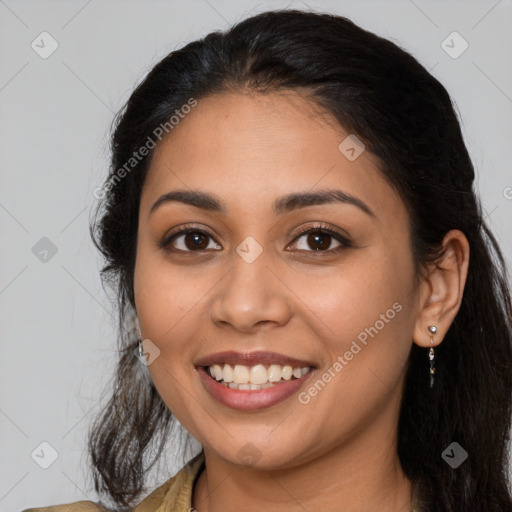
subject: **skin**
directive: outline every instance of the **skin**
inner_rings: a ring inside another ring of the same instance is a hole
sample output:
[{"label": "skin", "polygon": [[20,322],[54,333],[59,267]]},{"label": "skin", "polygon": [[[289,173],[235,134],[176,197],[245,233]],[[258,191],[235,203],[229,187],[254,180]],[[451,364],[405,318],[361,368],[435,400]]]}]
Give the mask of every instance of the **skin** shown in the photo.
[{"label": "skin", "polygon": [[[412,486],[402,472],[396,452],[396,430],[407,359],[413,342],[426,348],[430,347],[429,325],[436,325],[435,345],[440,344],[460,306],[470,256],[467,240],[460,231],[449,231],[444,240],[446,254],[439,267],[430,267],[415,287],[408,214],[400,198],[379,171],[379,160],[367,150],[352,162],[337,149],[348,134],[328,114],[319,110],[305,95],[295,92],[261,94],[244,91],[205,97],[156,149],[141,196],[134,292],[142,336],[156,345],[161,352],[148,368],[159,394],[183,426],[203,445],[207,466],[194,487],[192,506],[199,512],[260,511],[406,511],[410,505]],[[317,376],[311,382],[324,374],[365,328],[372,326],[396,303],[402,308],[389,320],[308,404],[298,403],[297,394],[267,409],[249,412],[235,411],[220,404],[206,391],[193,363],[199,358],[222,350],[268,350],[315,362]],[[286,194],[337,188],[363,201],[376,216],[371,216],[352,204],[331,203],[309,206],[278,215],[272,209],[273,200]],[[150,214],[150,209],[160,196],[174,190],[197,190],[217,196],[226,209],[225,215],[178,202],[166,203]],[[322,221],[348,238],[353,246],[345,247],[333,237],[324,239],[326,249],[315,250],[315,242],[296,232],[301,227],[311,227]],[[182,234],[166,249],[158,245],[165,235],[186,223],[210,234],[199,253]],[[235,248],[250,235],[264,250],[251,264],[240,257]],[[249,440],[260,454],[252,464],[242,462],[237,455]],[[329,255],[321,251],[340,248]]]}]

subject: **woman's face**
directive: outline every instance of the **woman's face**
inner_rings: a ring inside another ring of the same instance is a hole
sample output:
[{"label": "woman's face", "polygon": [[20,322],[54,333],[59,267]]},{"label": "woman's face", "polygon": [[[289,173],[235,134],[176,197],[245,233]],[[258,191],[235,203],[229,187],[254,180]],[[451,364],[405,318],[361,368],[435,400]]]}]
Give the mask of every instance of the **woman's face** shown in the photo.
[{"label": "woman's face", "polygon": [[[296,92],[276,94],[222,94],[203,98],[156,149],[141,197],[135,276],[136,307],[154,384],[168,408],[205,449],[237,464],[245,463],[264,468],[288,467],[349,447],[366,439],[367,450],[395,439],[400,393],[418,309],[407,212],[398,195],[379,173],[377,159],[358,145],[329,117]],[[211,354],[219,365],[217,379],[271,383],[248,390],[222,385],[202,368]],[[179,191],[182,195],[159,201],[165,195]],[[192,228],[190,233],[177,233],[184,228]],[[308,373],[294,369],[313,367]]]}]

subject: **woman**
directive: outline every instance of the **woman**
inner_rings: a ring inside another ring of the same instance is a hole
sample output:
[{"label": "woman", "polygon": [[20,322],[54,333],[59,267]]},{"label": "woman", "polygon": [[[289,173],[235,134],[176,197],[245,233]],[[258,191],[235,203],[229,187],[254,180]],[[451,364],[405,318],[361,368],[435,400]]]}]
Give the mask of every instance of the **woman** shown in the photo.
[{"label": "woman", "polygon": [[[90,232],[107,262],[101,274],[118,291],[121,353],[112,399],[91,430],[89,445],[97,491],[108,497],[114,510],[186,512],[315,510],[338,511],[502,512],[512,510],[507,470],[512,388],[511,305],[503,256],[485,222],[473,187],[474,172],[448,92],[409,53],[339,16],[290,10],[263,13],[241,22],[225,33],[214,33],[164,57],[135,90],[119,117],[113,136],[111,173],[97,197],[104,198]],[[140,502],[147,472],[158,459],[176,419],[203,447],[178,473]],[[54,511],[107,510],[103,504],[81,502],[37,510]],[[140,330],[129,328],[132,313]]]}]

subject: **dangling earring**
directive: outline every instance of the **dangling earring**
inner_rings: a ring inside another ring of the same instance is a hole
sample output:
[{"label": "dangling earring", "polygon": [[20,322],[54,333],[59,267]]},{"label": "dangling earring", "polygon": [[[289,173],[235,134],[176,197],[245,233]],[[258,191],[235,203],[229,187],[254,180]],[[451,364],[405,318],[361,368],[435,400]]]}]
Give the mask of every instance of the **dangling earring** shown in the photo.
[{"label": "dangling earring", "polygon": [[136,318],[135,323],[136,324],[137,340],[139,356],[143,359],[145,357],[141,331],[138,320],[138,318]]},{"label": "dangling earring", "polygon": [[[434,383],[434,378],[435,370],[434,363],[435,365],[434,357],[435,359],[434,350],[434,340],[433,336],[431,336],[431,346],[429,351],[430,373],[430,388],[432,388]],[[429,330],[431,334],[434,335],[437,331],[437,330],[436,326],[429,326]]]},{"label": "dangling earring", "polygon": [[144,356],[144,349],[142,341],[142,336],[139,322],[138,317],[135,311],[132,309],[127,313],[126,320],[126,332],[131,339],[135,338],[136,350],[141,358],[145,357]]}]

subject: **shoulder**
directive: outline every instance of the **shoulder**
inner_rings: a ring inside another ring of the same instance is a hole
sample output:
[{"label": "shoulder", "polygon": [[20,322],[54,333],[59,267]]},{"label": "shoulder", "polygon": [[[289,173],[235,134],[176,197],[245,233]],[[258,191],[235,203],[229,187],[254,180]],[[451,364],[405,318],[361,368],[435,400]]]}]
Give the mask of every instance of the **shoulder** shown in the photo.
[{"label": "shoulder", "polygon": [[106,508],[97,503],[89,501],[80,501],[72,503],[52,506],[26,509],[21,512],[110,512]]},{"label": "shoulder", "polygon": [[177,512],[189,512],[192,508],[192,495],[195,482],[197,478],[205,466],[205,461],[204,452],[202,451],[186,463],[175,475],[145,498],[132,512],[154,512],[162,510]]},{"label": "shoulder", "polygon": [[[204,452],[201,452],[194,457],[175,475],[155,490],[133,509],[133,512],[155,512],[161,505],[165,505],[166,509],[174,512],[189,511],[191,507],[191,499],[193,487],[196,478],[204,467]],[[114,512],[98,503],[90,501],[79,501],[73,503],[57,505],[46,507],[32,508],[23,510],[22,512]]]}]

